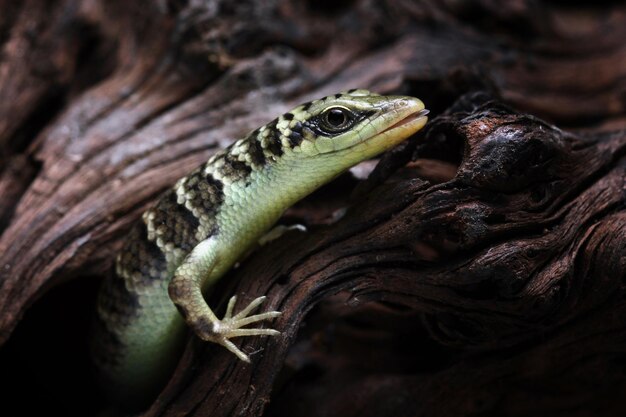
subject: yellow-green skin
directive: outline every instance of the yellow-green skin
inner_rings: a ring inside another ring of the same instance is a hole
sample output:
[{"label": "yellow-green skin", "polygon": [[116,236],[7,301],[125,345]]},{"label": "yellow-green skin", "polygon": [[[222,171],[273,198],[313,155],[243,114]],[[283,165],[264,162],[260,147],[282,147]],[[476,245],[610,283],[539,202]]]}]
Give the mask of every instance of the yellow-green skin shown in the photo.
[{"label": "yellow-green skin", "polygon": [[[249,329],[242,326],[276,317],[279,312],[268,312],[252,316],[247,315],[264,300],[259,298],[237,315],[233,315],[234,297],[223,320],[218,319],[206,303],[202,295],[259,241],[287,208],[354,165],[388,150],[423,127],[427,121],[423,103],[414,97],[383,96],[363,90],[351,90],[301,105],[234,143],[177,183],[155,206],[146,212],[131,234],[116,261],[115,272],[104,282],[99,298],[93,346],[93,356],[105,389],[115,401],[126,407],[143,406],[159,392],[178,361],[188,324],[201,339],[221,344],[245,361],[250,359],[229,340],[234,337],[279,334],[273,329]],[[336,124],[339,111],[348,122],[337,128]]]}]

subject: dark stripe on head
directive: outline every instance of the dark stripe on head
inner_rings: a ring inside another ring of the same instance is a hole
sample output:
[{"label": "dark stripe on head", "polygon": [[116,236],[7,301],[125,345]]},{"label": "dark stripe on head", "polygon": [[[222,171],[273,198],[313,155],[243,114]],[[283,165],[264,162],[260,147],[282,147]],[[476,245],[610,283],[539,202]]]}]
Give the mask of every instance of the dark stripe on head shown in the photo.
[{"label": "dark stripe on head", "polygon": [[301,122],[296,122],[293,127],[290,128],[291,132],[289,136],[288,137],[289,142],[292,148],[297,146],[301,143],[303,139],[302,134],[302,130],[303,126]]},{"label": "dark stripe on head", "polygon": [[301,135],[303,126],[301,122],[297,122],[289,129],[293,132],[295,132]]},{"label": "dark stripe on head", "polygon": [[333,96],[337,99],[341,98],[342,96],[342,94],[338,93]]},{"label": "dark stripe on head", "polygon": [[312,105],[312,102],[308,102],[303,104],[302,103],[301,110],[307,112],[308,111]]},{"label": "dark stripe on head", "polygon": [[301,143],[303,139],[300,133],[296,132],[297,131],[292,131],[288,137],[289,142],[292,148],[297,146]]},{"label": "dark stripe on head", "polygon": [[356,89],[352,89],[348,90],[348,93],[351,94],[359,90],[355,88]]},{"label": "dark stripe on head", "polygon": [[293,120],[294,116],[292,113],[287,113],[283,115],[284,119],[288,120],[289,121]]},{"label": "dark stripe on head", "polygon": [[154,214],[154,226],[159,237],[165,242],[170,243],[186,252],[190,252],[196,245],[199,241],[195,238],[195,234],[200,224],[198,219],[183,205],[178,204],[175,190],[172,189],[166,192],[152,211]]},{"label": "dark stripe on head", "polygon": [[342,130],[337,131],[333,131],[326,128],[322,119],[323,115],[319,115],[309,118],[302,123],[303,127],[310,130],[314,135],[332,137],[342,134],[348,129],[349,129],[376,113],[376,110],[365,110],[357,112],[353,112],[354,117],[349,125]]}]

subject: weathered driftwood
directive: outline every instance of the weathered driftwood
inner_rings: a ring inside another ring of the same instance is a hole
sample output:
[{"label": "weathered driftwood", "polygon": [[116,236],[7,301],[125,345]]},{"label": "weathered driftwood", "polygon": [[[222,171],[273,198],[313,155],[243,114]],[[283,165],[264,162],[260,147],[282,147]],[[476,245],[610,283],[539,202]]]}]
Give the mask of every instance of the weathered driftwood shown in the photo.
[{"label": "weathered driftwood", "polygon": [[[497,414],[516,411],[520,416],[549,411],[558,415],[563,397],[527,405],[528,398],[513,399],[505,404],[494,404],[496,396],[483,400],[456,394],[471,379],[473,390],[509,378],[510,385],[529,384],[528,389],[510,394],[511,387],[502,387],[498,395],[531,396],[537,370],[562,379],[557,386],[575,396],[588,392],[589,386],[577,378],[580,369],[625,346],[622,296],[617,296],[625,273],[626,215],[623,211],[626,164],[620,157],[626,149],[626,134],[584,137],[565,133],[533,117],[519,114],[475,94],[463,99],[450,112],[434,121],[420,142],[419,154],[427,154],[432,144],[452,146],[447,153],[465,152],[456,177],[440,184],[426,183],[407,171],[399,180],[392,177],[358,200],[340,221],[305,235],[293,234],[263,249],[233,275],[238,283],[233,291],[239,294],[268,294],[272,308],[288,312],[275,323],[284,334],[282,338],[250,340],[243,345],[248,352],[260,352],[251,365],[228,360],[228,353],[209,346],[198,357],[190,354],[178,372],[193,375],[185,384],[177,383],[148,415],[228,415],[258,415],[268,400],[272,386],[307,312],[319,301],[341,291],[347,291],[350,306],[371,300],[382,300],[421,311],[430,334],[443,345],[464,348],[468,357],[458,360],[435,376],[436,384],[421,375],[396,375],[353,380],[348,388],[325,393],[322,405],[318,396],[304,415],[319,415],[319,406],[331,415],[395,415],[408,408],[424,415],[455,409],[473,413],[475,407]],[[295,373],[309,365],[323,368],[326,363],[307,349],[304,353],[295,351],[287,365]],[[416,315],[399,330],[410,335],[420,327]],[[325,317],[328,328],[342,324],[341,313]],[[405,366],[410,368],[424,359],[407,355]],[[340,351],[353,368],[365,365],[349,359],[351,351]],[[601,334],[605,343],[598,345],[585,340]],[[603,319],[588,329],[586,322]],[[365,399],[361,391],[372,391]]]},{"label": "weathered driftwood", "polygon": [[[171,384],[145,415],[356,415],[453,415],[479,413],[499,415],[621,415],[625,406],[623,283],[626,265],[625,162],[626,132],[605,133],[626,125],[623,79],[626,72],[626,9],[615,6],[583,15],[537,2],[471,3],[390,1],[306,2],[134,2],[61,0],[54,2],[0,0],[0,230],[0,343],[10,341],[0,355],[0,364],[12,364],[2,383],[21,371],[11,355],[39,341],[40,330],[58,326],[53,314],[40,314],[11,337],[26,311],[50,289],[71,278],[85,283],[102,276],[129,225],[160,191],[228,142],[301,101],[354,86],[421,96],[436,117],[425,132],[384,158],[365,182],[346,176],[288,212],[287,220],[308,223],[308,234],[290,233],[253,254],[220,285],[211,302],[222,302],[235,291],[250,298],[267,292],[271,306],[286,312],[274,325],[285,333],[280,338],[243,341],[244,349],[254,353],[252,366],[239,363],[221,349],[191,343]],[[87,363],[86,354],[67,363],[60,390],[76,392],[63,409],[85,416],[83,394],[95,391],[94,384],[69,380]],[[87,339],[87,320],[68,321],[78,345]],[[570,128],[585,128],[585,133],[565,133],[527,113]],[[89,316],[89,300],[82,300],[73,316]],[[26,382],[9,393],[38,392]],[[86,293],[67,291],[73,297],[94,297],[93,285]],[[45,406],[32,401],[22,412]]]}]

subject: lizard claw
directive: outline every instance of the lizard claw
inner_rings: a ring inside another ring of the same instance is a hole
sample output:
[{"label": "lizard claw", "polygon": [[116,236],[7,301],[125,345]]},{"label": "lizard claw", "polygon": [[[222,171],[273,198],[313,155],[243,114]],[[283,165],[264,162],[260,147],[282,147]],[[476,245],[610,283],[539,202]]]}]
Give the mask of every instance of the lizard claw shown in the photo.
[{"label": "lizard claw", "polygon": [[249,314],[265,301],[266,297],[259,297],[254,300],[240,312],[233,316],[233,311],[237,299],[234,295],[229,301],[224,318],[220,320],[209,322],[207,326],[203,326],[203,331],[199,335],[203,340],[213,342],[222,345],[238,357],[245,362],[250,362],[250,358],[238,348],[229,339],[237,337],[266,335],[269,336],[275,336],[281,334],[277,330],[261,328],[242,328],[243,326],[274,318],[282,314],[276,310],[249,316]]}]

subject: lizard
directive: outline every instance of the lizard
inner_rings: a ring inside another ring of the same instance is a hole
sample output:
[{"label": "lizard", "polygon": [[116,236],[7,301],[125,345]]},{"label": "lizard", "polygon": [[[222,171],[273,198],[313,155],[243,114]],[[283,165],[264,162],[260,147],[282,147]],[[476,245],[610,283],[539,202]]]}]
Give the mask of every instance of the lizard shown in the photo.
[{"label": "lizard", "polygon": [[426,125],[428,111],[421,100],[413,97],[381,95],[361,89],[353,89],[299,105],[215,154],[206,162],[167,190],[153,206],[146,211],[131,230],[115,260],[113,271],[104,280],[98,294],[91,352],[98,376],[108,396],[118,405],[144,404],[156,396],[174,370],[183,348],[187,326],[202,340],[222,345],[246,363],[250,358],[236,346],[231,339],[246,336],[279,335],[275,329],[244,327],[277,317],[281,312],[271,311],[251,315],[266,299],[261,295],[235,314],[236,295],[229,299],[224,317],[220,319],[203,298],[218,279],[230,269],[267,233],[287,208],[358,163],[378,155],[405,140]]}]

